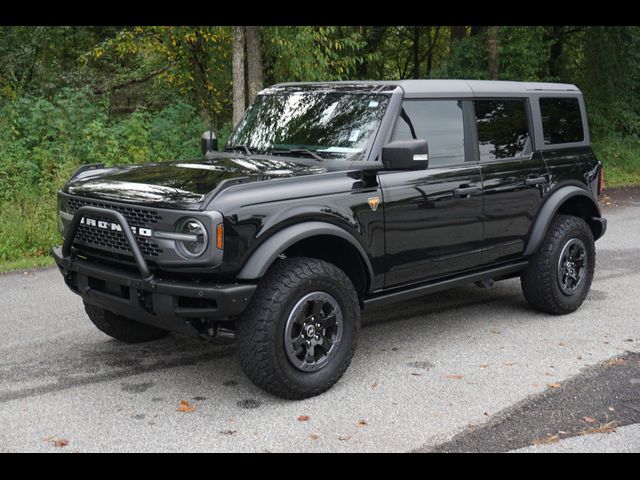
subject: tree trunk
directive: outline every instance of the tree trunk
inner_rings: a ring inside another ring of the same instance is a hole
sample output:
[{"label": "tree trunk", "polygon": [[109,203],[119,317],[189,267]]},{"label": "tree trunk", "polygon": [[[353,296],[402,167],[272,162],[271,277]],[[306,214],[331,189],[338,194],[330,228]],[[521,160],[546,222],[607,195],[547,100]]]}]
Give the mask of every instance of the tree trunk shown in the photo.
[{"label": "tree trunk", "polygon": [[420,28],[419,26],[413,26],[413,57],[414,61],[413,78],[415,79],[419,78],[419,67],[420,63],[419,52]]},{"label": "tree trunk", "polygon": [[243,116],[245,108],[245,26],[233,26],[233,46],[232,69],[233,93],[233,123],[236,127]]},{"label": "tree trunk", "polygon": [[560,78],[561,61],[564,39],[562,33],[562,26],[553,26],[551,36],[553,38],[553,42],[550,47],[549,58],[549,76],[551,77]]},{"label": "tree trunk", "polygon": [[487,28],[486,26],[471,26],[471,29],[470,34],[473,38],[473,36],[478,36],[485,32]]},{"label": "tree trunk", "polygon": [[257,94],[263,87],[264,79],[261,38],[259,27],[255,26],[246,26],[246,33],[247,60],[248,74],[248,102],[251,103]]},{"label": "tree trunk", "polygon": [[466,33],[466,26],[452,26],[450,27],[451,35],[451,40],[454,41],[460,40],[464,38]]},{"label": "tree trunk", "polygon": [[489,53],[488,60],[488,64],[490,76],[491,80],[496,80],[499,78],[498,61],[498,51],[499,45],[498,36],[499,26],[489,26],[487,32],[487,40]]}]

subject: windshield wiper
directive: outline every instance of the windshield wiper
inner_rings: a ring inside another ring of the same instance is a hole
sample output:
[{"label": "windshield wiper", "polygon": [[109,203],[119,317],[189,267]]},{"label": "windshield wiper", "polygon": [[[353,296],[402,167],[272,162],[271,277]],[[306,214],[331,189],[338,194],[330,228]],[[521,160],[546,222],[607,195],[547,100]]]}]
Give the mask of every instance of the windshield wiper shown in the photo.
[{"label": "windshield wiper", "polygon": [[252,151],[245,145],[227,145],[229,146],[225,146],[224,151],[241,150],[250,155],[252,154]]},{"label": "windshield wiper", "polygon": [[275,155],[294,154],[304,154],[312,157],[320,161],[324,161],[323,157],[312,151],[308,149],[297,149],[293,149],[271,150],[270,153]]}]

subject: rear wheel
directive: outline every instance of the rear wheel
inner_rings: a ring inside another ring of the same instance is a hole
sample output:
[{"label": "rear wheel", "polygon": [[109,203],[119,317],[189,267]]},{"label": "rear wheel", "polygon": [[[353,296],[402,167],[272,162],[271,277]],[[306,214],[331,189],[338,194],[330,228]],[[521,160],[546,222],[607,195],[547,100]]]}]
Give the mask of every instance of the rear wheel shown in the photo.
[{"label": "rear wheel", "polygon": [[165,330],[138,322],[84,302],[85,310],[89,317],[96,327],[104,333],[118,340],[128,343],[140,343],[159,339],[165,337],[169,332]]},{"label": "rear wheel", "polygon": [[575,311],[583,302],[589,291],[595,268],[595,246],[592,233],[586,222],[581,218],[567,215],[557,215],[552,221],[542,246],[532,257],[528,267],[521,279],[524,296],[529,304],[538,310],[554,314],[565,314]]},{"label": "rear wheel", "polygon": [[310,258],[295,257],[276,262],[262,279],[250,304],[238,322],[236,333],[240,361],[243,369],[251,381],[263,389],[278,396],[291,399],[300,399],[317,395],[331,388],[345,372],[355,351],[360,322],[360,311],[357,295],[352,283],[343,271],[330,263]]}]

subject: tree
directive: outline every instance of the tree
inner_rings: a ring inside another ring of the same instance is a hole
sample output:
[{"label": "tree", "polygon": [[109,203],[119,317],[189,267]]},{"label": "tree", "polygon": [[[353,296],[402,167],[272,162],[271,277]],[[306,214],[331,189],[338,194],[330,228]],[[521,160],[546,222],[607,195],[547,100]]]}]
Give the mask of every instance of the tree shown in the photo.
[{"label": "tree", "polygon": [[246,48],[247,56],[248,102],[251,103],[256,95],[264,87],[264,78],[262,54],[262,45],[260,27],[254,26],[246,26]]},{"label": "tree", "polygon": [[233,83],[233,114],[232,119],[233,125],[238,125],[244,113],[245,107],[245,26],[233,26],[233,52],[232,61]]},{"label": "tree", "polygon": [[497,80],[499,76],[498,63],[498,50],[499,46],[498,33],[500,27],[496,26],[489,26],[487,30],[488,56],[488,66],[491,80]]}]

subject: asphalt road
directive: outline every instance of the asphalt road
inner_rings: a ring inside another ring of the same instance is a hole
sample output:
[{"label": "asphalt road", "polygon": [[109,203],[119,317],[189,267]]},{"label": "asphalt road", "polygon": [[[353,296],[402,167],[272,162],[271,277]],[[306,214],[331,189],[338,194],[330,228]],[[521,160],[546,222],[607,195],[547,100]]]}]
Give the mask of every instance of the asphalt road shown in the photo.
[{"label": "asphalt road", "polygon": [[[490,450],[494,435],[490,426],[501,422],[553,391],[560,390],[619,356],[640,352],[640,196],[627,196],[605,211],[610,223],[607,235],[597,243],[597,271],[589,296],[579,311],[561,318],[538,313],[527,308],[517,280],[502,281],[489,291],[470,285],[366,314],[357,353],[346,375],[332,390],[318,397],[298,402],[281,400],[260,391],[241,374],[233,342],[224,339],[213,344],[175,335],[157,342],[134,346],[117,343],[94,328],[85,316],[80,299],[68,291],[56,269],[0,275],[0,452],[23,451],[416,451],[430,451],[483,431],[477,451]],[[582,451],[592,450],[640,451],[640,429],[628,421],[614,433],[593,433],[527,447],[535,438],[521,440],[503,449]],[[584,383],[580,394],[566,396],[581,407],[589,391]],[[196,407],[193,412],[176,412],[181,399]],[[612,412],[589,427],[616,420],[616,409]],[[640,398],[640,378],[629,378],[636,387]]]}]

